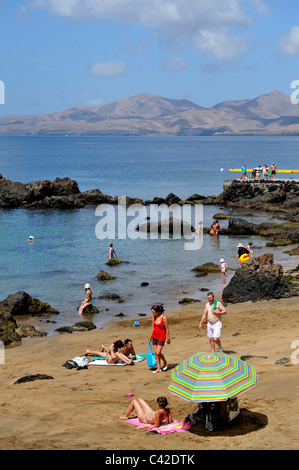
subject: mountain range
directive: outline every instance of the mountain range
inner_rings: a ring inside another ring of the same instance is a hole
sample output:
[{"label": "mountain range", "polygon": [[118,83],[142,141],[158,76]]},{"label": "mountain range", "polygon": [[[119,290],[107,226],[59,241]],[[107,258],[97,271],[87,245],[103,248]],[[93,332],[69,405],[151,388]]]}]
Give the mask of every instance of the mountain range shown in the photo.
[{"label": "mountain range", "polygon": [[234,101],[224,101],[210,108],[200,106],[190,101],[169,99],[162,96],[150,95],[144,93],[128,98],[95,107],[76,107],[60,112],[43,115],[25,115],[19,116],[13,115],[0,117],[0,135],[137,135],[141,136],[150,135],[278,135],[299,135],[299,105],[292,104],[289,96],[279,91],[275,90],[256,98]]}]

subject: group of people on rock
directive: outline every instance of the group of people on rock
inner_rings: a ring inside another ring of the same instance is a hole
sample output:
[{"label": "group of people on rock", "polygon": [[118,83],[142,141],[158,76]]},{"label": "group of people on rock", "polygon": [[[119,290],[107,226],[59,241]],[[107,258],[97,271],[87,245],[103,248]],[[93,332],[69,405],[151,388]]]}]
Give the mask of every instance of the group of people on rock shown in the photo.
[{"label": "group of people on rock", "polygon": [[[263,165],[253,169],[252,172],[252,179],[260,179],[260,173],[262,174],[263,180],[267,180],[269,179],[276,180],[276,175],[277,169],[276,165],[273,161],[269,168],[265,162]],[[242,166],[240,180],[246,180],[247,178],[247,170],[246,165],[244,162]]]}]

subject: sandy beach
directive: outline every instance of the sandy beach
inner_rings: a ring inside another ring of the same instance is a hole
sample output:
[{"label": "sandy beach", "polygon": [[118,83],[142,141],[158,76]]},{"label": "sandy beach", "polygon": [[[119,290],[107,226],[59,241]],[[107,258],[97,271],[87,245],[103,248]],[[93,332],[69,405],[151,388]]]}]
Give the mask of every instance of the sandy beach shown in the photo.
[{"label": "sandy beach", "polygon": [[[175,419],[182,420],[192,411],[194,404],[178,398],[168,392],[172,368],[184,359],[198,352],[209,352],[209,345],[205,330],[198,331],[198,325],[204,306],[203,302],[182,306],[166,313],[170,326],[171,343],[163,348],[169,364],[169,371],[153,375],[145,361],[131,366],[90,366],[86,369],[67,369],[62,366],[67,360],[84,354],[86,348],[97,349],[102,344],[109,344],[117,339],[131,338],[137,354],[146,354],[151,325],[151,315],[137,319],[141,325],[134,328],[132,319],[118,319],[111,325],[88,332],[80,332],[45,338],[32,338],[25,340],[21,347],[5,348],[5,363],[1,364],[0,403],[1,410],[0,433],[0,450],[120,450],[207,450],[211,449],[246,450],[298,449],[299,424],[297,416],[299,405],[298,371],[299,351],[291,348],[291,343],[299,338],[298,298],[229,305],[223,322],[222,339],[224,350],[237,357],[248,355],[257,356],[247,360],[257,368],[258,385],[239,397],[240,415],[230,428],[210,433],[201,425],[192,427],[191,431],[163,435],[149,434],[147,430],[133,426],[118,418],[125,412],[131,398],[126,398],[126,393],[133,393],[136,398],[142,397],[155,407],[157,397],[163,395],[167,397]],[[33,374],[47,374],[54,379],[14,384],[19,378]],[[291,358],[295,359],[283,365],[274,364],[281,358]]]}]

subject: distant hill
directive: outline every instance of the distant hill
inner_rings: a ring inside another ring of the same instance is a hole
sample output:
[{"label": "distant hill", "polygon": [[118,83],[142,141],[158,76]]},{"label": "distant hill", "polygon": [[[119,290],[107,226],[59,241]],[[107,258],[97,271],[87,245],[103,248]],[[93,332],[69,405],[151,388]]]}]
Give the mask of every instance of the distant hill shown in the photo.
[{"label": "distant hill", "polygon": [[292,104],[289,96],[279,91],[274,91],[250,100],[226,101],[209,108],[202,107],[187,100],[175,100],[153,95],[143,94],[95,107],[77,107],[58,112],[45,115],[36,115],[10,116],[0,117],[0,135],[141,135],[270,135],[299,135],[299,105]]}]

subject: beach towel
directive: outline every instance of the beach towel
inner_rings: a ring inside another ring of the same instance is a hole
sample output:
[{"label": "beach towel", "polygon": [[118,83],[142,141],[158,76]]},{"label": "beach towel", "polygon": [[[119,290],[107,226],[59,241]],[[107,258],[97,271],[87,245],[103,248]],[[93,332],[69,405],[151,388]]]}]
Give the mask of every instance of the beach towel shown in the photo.
[{"label": "beach towel", "polygon": [[[106,362],[106,358],[101,356],[94,356],[90,359],[92,359],[94,363],[94,361],[102,361]],[[144,357],[137,355],[136,354],[136,359],[133,360],[134,363],[136,363],[144,361],[145,359]],[[106,365],[104,364],[93,364],[96,365]],[[89,362],[89,365],[93,363],[91,362]]]},{"label": "beach towel", "polygon": [[[190,423],[186,423],[183,421],[173,420],[173,423],[169,424],[162,425],[158,428],[154,430],[156,432],[163,435],[165,434],[177,432],[183,432],[188,430],[192,427]],[[153,426],[144,428],[144,424],[141,423],[138,418],[134,418],[126,421],[128,423],[144,429],[146,429],[150,432],[153,428]]]},{"label": "beach towel", "polygon": [[98,366],[126,366],[129,364],[124,363],[120,361],[119,361],[116,363],[108,363],[105,358],[100,358],[102,359],[97,359],[89,362],[88,365],[89,366],[93,365]]}]

